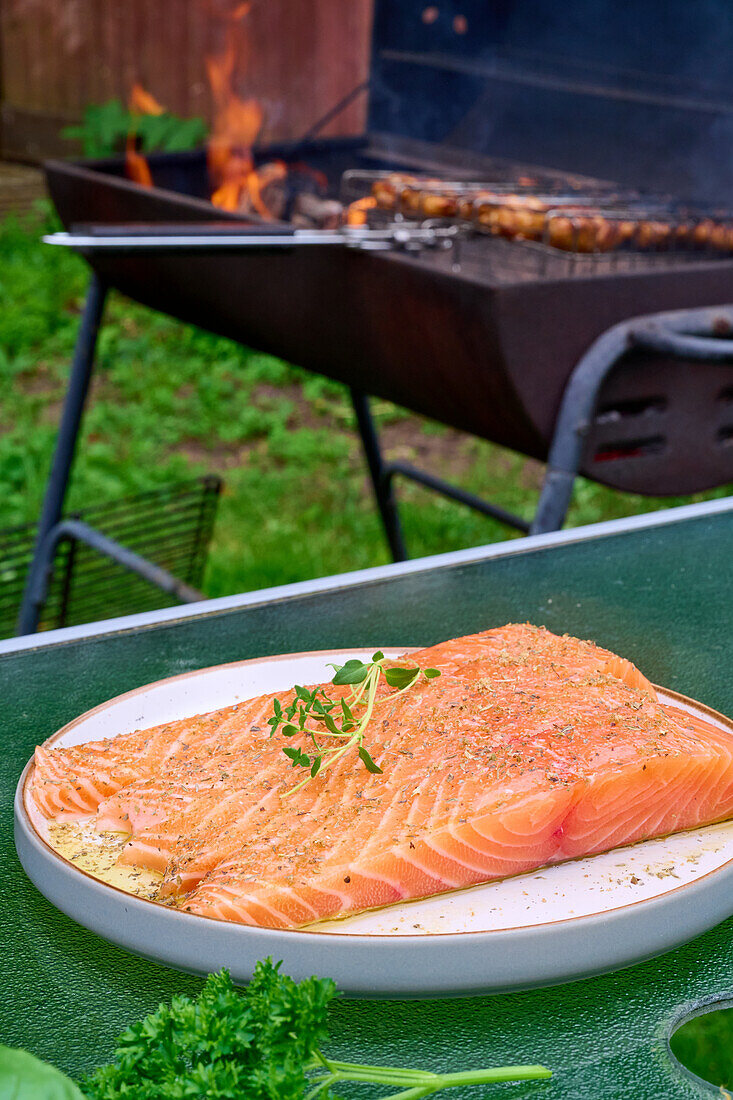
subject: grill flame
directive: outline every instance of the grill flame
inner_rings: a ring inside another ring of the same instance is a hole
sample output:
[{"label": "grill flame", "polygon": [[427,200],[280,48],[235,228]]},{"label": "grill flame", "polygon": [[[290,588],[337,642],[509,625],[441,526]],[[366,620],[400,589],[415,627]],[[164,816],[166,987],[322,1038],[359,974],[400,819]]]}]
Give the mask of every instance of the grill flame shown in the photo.
[{"label": "grill flame", "polygon": [[[131,132],[127,137],[125,154],[126,158],[126,174],[128,178],[142,186],[150,188],[154,185],[149,165],[145,157],[137,151],[135,135]],[[165,109],[157,100],[138,83],[134,83],[129,99],[129,109],[131,113],[140,115],[144,114],[157,115],[163,114]]]},{"label": "grill flame", "polygon": [[263,198],[263,190],[269,184],[285,177],[287,170],[283,162],[270,162],[258,170],[254,164],[252,149],[262,129],[264,118],[263,106],[255,98],[242,98],[233,87],[237,62],[246,57],[246,41],[243,24],[251,9],[251,0],[246,0],[234,8],[227,18],[223,47],[220,52],[206,56],[206,69],[211,90],[214,110],[214,120],[207,148],[207,159],[210,179],[214,189],[211,198],[212,204],[229,211],[251,209],[267,220],[273,220],[273,215]]},{"label": "grill flame", "polygon": [[[208,171],[212,204],[226,211],[256,216],[265,221],[272,221],[284,216],[286,209],[310,224],[326,224],[340,217],[339,204],[327,199],[328,180],[321,172],[301,163],[289,165],[276,158],[256,166],[253,150],[261,135],[266,120],[263,105],[258,99],[241,95],[236,85],[248,74],[251,46],[247,23],[254,0],[235,0],[226,13],[221,13],[221,3],[206,5],[216,37],[216,45],[205,57],[205,70],[211,94],[212,122],[206,145]],[[149,164],[136,147],[135,135],[131,133],[126,142],[126,171],[128,178],[145,187],[154,186]],[[134,114],[162,114],[166,109],[137,82],[129,97],[129,109]]]}]

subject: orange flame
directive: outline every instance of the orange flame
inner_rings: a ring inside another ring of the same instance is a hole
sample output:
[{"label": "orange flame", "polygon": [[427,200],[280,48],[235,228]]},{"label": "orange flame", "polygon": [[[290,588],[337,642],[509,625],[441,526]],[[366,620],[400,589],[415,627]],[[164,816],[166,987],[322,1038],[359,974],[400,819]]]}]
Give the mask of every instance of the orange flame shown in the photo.
[{"label": "orange flame", "polygon": [[139,83],[135,83],[132,88],[128,102],[129,110],[133,113],[139,114],[160,115],[165,112],[165,108],[157,101],[153,95],[145,90]]},{"label": "orange flame", "polygon": [[[131,132],[126,139],[126,174],[129,179],[144,187],[153,187],[152,175],[146,158],[136,150],[135,135]],[[138,83],[134,83],[129,99],[129,111],[134,114],[146,114],[159,115],[163,113],[165,109],[157,100]]]},{"label": "orange flame", "polygon": [[249,13],[252,0],[245,0],[235,6],[228,15],[223,49],[217,54],[206,56],[206,66],[214,107],[214,120],[207,149],[207,159],[210,177],[214,190],[211,198],[212,204],[231,211],[250,207],[269,221],[273,217],[262,197],[263,188],[284,176],[287,170],[281,162],[274,162],[256,170],[251,151],[262,128],[264,117],[261,104],[253,98],[244,99],[237,94],[233,87],[237,58],[244,54],[241,22]]},{"label": "orange flame", "polygon": [[151,188],[153,184],[152,174],[146,158],[135,150],[135,140],[133,135],[128,135],[125,154],[125,169],[127,178],[144,187]]}]

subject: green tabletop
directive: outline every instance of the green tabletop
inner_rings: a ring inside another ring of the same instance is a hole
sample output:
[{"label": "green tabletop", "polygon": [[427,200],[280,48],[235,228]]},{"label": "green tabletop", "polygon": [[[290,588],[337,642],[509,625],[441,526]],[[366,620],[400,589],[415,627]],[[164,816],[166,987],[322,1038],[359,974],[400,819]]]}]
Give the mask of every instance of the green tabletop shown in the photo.
[{"label": "green tabletop", "polygon": [[[635,660],[651,679],[733,714],[731,599],[733,592],[733,499],[615,523],[235,598],[0,645],[3,724],[0,769],[2,1004],[0,1041],[25,1047],[76,1076],[108,1059],[117,1033],[175,992],[196,992],[201,981],[124,953],[62,916],[28,883],[15,855],[12,838],[12,799],[17,779],[35,744],[76,715],[114,695],[156,679],[216,663],[273,653],[334,647],[420,645],[514,620],[526,620],[592,639]],[[555,1070],[552,1081],[473,1090],[465,1095],[550,1098],[691,1097],[710,1094],[671,1059],[666,1041],[678,1022],[711,1003],[733,998],[733,919],[690,943],[651,961],[598,978],[531,992],[441,1001],[342,1001],[334,1011],[330,1053],[343,1059],[451,1070],[491,1064],[541,1062]]]}]

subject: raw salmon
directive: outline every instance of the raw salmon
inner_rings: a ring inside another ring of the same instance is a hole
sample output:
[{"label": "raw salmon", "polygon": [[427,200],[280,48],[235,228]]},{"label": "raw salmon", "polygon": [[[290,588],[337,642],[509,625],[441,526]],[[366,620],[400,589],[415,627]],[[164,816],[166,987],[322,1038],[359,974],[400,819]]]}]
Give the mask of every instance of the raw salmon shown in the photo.
[{"label": "raw salmon", "polygon": [[[658,702],[654,688],[632,663],[592,644],[527,625],[511,625],[439,644],[410,656],[409,662],[441,669],[440,678],[421,681],[398,697],[382,686],[364,740],[383,774],[369,774],[352,753],[287,799],[282,797],[304,773],[292,769],[280,749],[298,738],[268,737],[273,695],[195,718],[72,749],[40,750],[32,786],[38,806],[50,817],[96,811],[98,826],[132,834],[120,860],[163,871],[162,896],[187,911],[219,919],[286,929],[527,871],[552,863],[719,820],[733,815],[733,740],[720,728]],[[285,705],[293,693],[277,693]]]}]

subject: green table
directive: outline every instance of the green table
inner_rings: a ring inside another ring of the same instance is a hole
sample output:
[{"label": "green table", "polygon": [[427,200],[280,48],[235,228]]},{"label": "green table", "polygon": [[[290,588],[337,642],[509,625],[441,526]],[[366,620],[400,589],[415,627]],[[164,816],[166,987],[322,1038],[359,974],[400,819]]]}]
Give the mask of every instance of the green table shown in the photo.
[{"label": "green table", "polygon": [[[110,946],[54,910],[26,879],[13,852],[11,802],[18,775],[36,744],[74,716],[112,696],[152,680],[220,662],[279,652],[336,647],[425,644],[513,620],[528,620],[594,640],[635,660],[652,679],[732,714],[733,498],[663,513],[140,616],[0,643],[0,680],[4,730],[0,760],[3,900],[0,917],[3,966],[0,1041],[25,1047],[76,1076],[108,1059],[121,1028],[176,992],[196,992],[201,980],[171,971]],[[349,1060],[413,1065],[445,1070],[511,1062],[541,1062],[556,1070],[553,1081],[499,1087],[482,1095],[549,1098],[694,1097],[711,1093],[672,1061],[666,1040],[679,1022],[709,1004],[733,998],[733,918],[680,949],[626,970],[556,988],[499,996],[443,1001],[342,1001],[334,1012],[333,1055]]]}]

